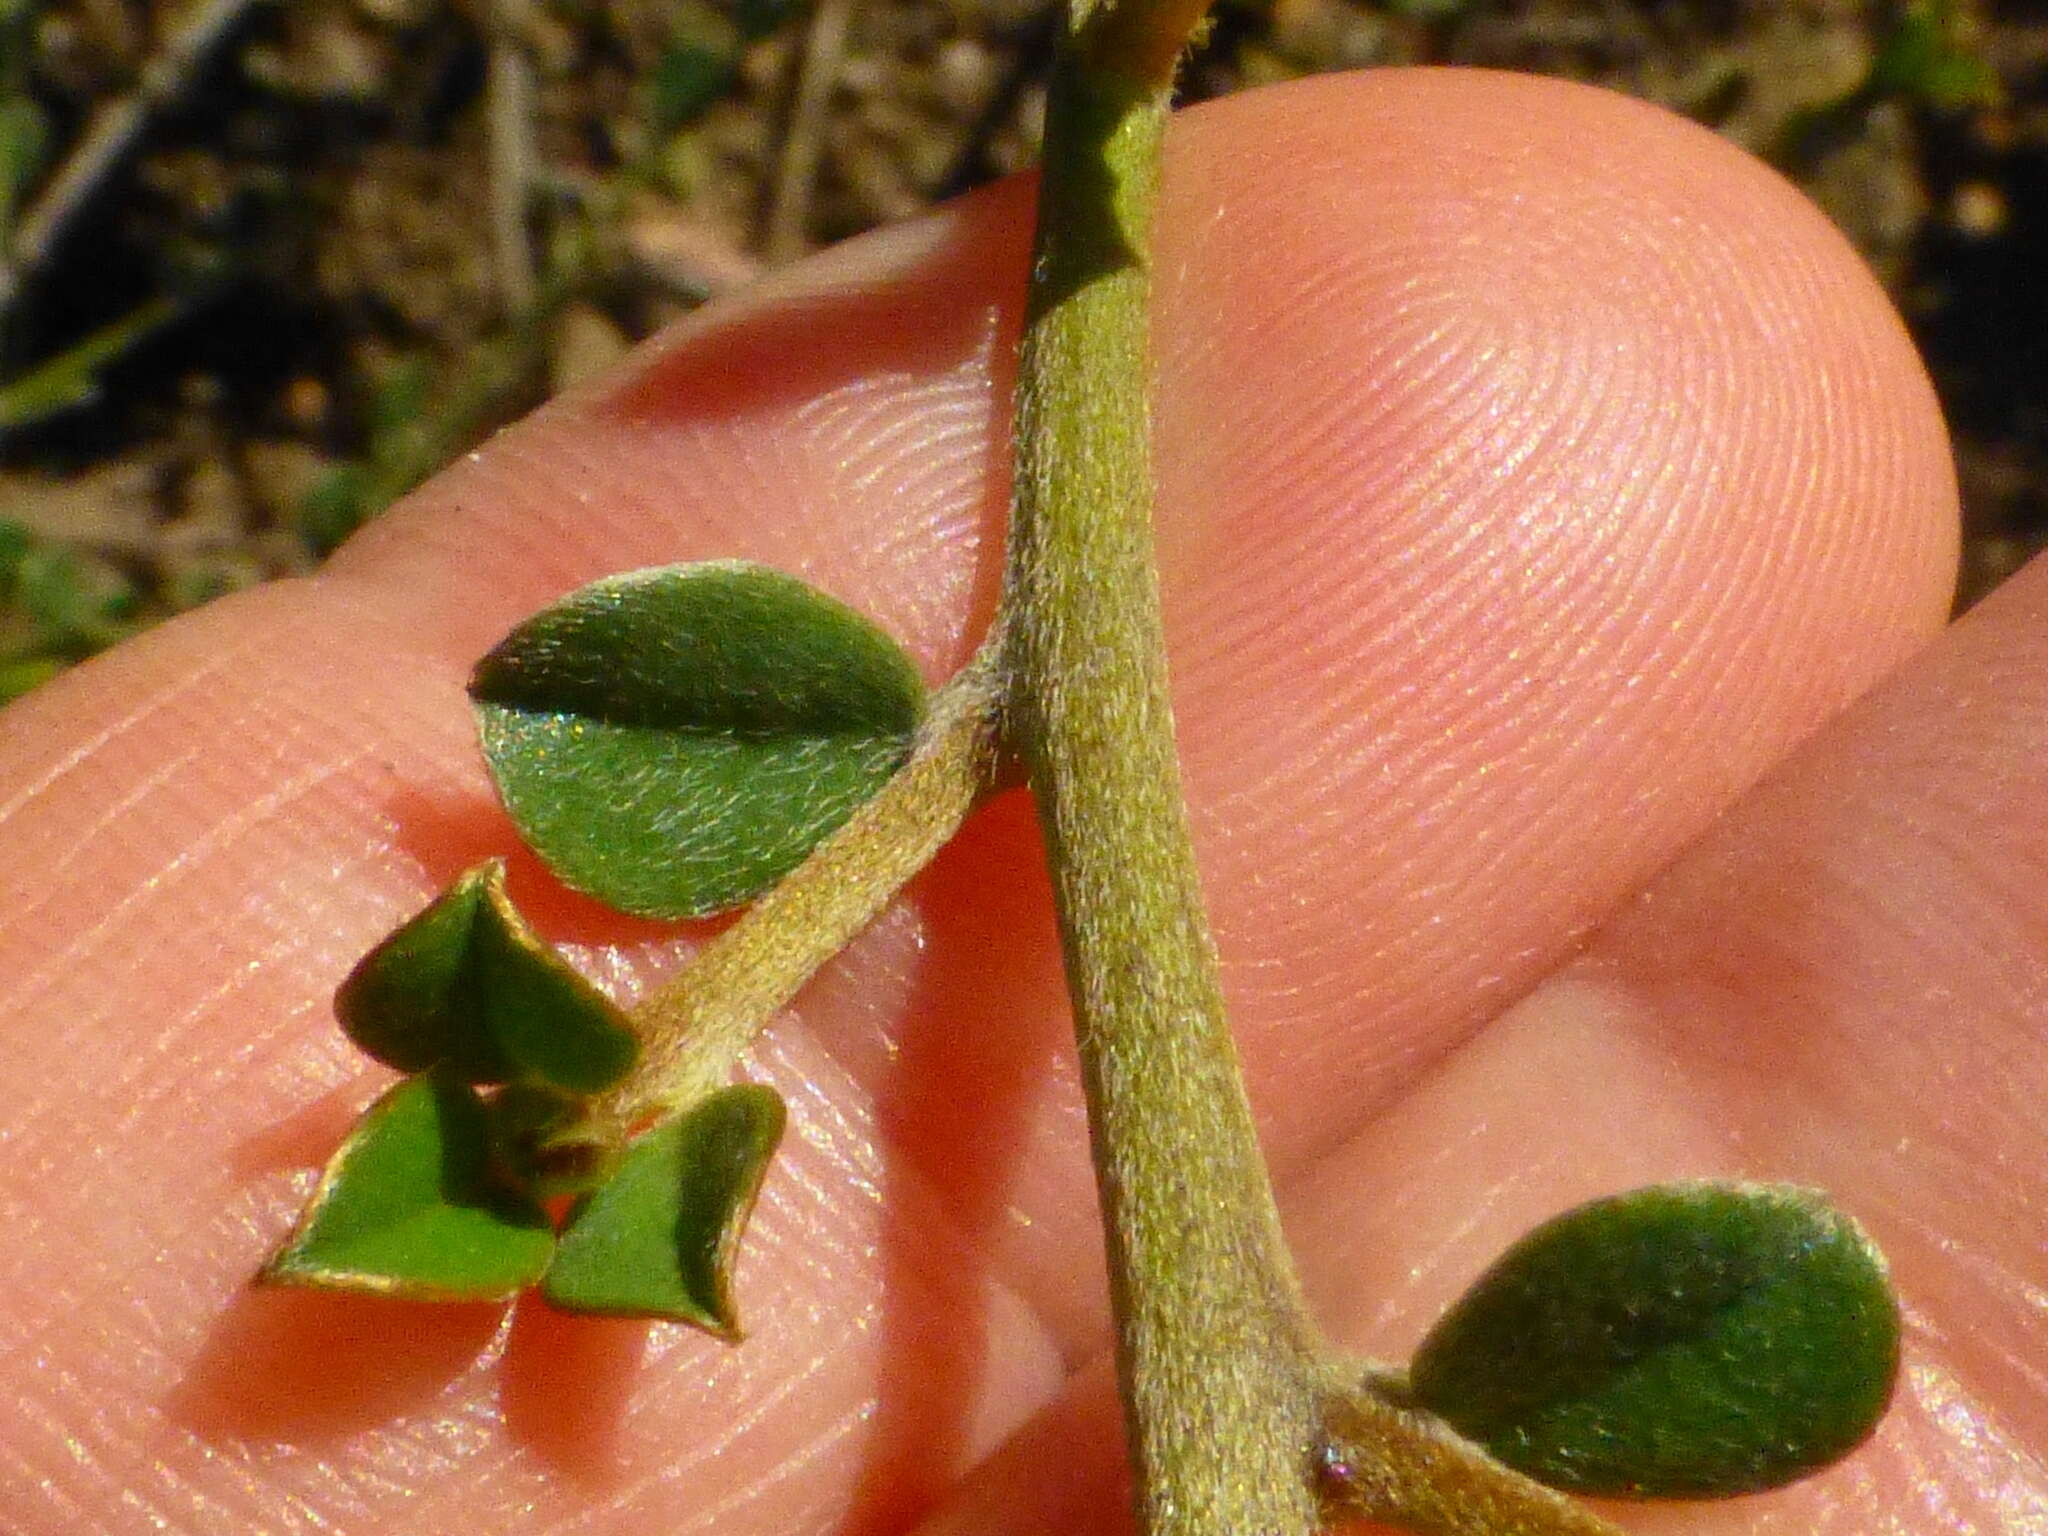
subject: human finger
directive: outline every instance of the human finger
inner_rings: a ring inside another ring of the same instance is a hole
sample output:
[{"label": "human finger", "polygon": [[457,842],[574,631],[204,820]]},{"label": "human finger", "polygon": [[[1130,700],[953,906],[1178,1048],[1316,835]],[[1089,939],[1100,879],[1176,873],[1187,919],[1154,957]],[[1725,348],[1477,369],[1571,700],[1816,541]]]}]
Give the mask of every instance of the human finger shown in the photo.
[{"label": "human finger", "polygon": [[[19,884],[0,943],[13,984],[3,1031],[29,1084],[3,1178],[19,1244],[0,1324],[37,1369],[15,1412],[7,1477],[51,1510],[194,1521],[537,1528],[579,1517],[781,1530],[894,1524],[1045,1398],[1100,1335],[1090,1229],[1053,958],[1019,806],[999,808],[775,1030],[754,1065],[789,1091],[798,1123],[742,1269],[754,1340],[731,1356],[675,1335],[553,1320],[237,1295],[369,1081],[330,1029],[324,996],[362,948],[470,858],[506,845],[468,741],[459,688],[470,659],[523,613],[582,579],[651,560],[746,555],[798,570],[879,616],[936,676],[965,653],[994,593],[1004,377],[1026,205],[1015,187],[834,258],[669,340],[632,370],[506,435],[345,554],[328,576],[210,612],[113,657],[10,714],[1,841]],[[1248,1058],[1283,1163],[1332,1144],[1684,842],[1745,782],[1936,623],[1954,533],[1937,420],[1895,324],[1817,219],[1704,135],[1605,97],[1508,79],[1426,75],[1325,83],[1195,113],[1178,134],[1162,226],[1159,427],[1165,561],[1190,783]],[[527,864],[518,881],[542,922],[626,991],[676,961],[674,940],[564,897]],[[1595,131],[1628,190],[1570,175]],[[1576,238],[1576,283],[1533,280],[1564,230]],[[1709,705],[1729,726],[1705,745],[1683,735]]]}]

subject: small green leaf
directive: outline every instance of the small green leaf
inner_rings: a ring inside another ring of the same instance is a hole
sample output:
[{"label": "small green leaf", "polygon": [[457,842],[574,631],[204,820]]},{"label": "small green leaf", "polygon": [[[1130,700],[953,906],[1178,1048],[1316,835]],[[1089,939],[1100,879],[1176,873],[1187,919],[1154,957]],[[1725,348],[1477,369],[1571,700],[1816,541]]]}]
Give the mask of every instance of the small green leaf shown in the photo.
[{"label": "small green leaf", "polygon": [[123,636],[125,623],[135,612],[137,595],[133,584],[121,573],[100,561],[88,560],[59,544],[40,541],[17,566],[14,573],[15,598],[47,648],[79,653],[103,649]]},{"label": "small green leaf", "polygon": [[505,1298],[534,1283],[547,1267],[555,1242],[546,1214],[536,1202],[503,1189],[489,1176],[486,1111],[472,1089],[436,1074],[405,1079],[372,1105],[330,1163],[294,1234],[258,1278],[266,1281],[424,1300],[481,1300]]},{"label": "small green leaf", "polygon": [[609,1180],[573,1212],[543,1283],[543,1293],[552,1304],[576,1312],[663,1318],[689,1323],[732,1342],[741,1334],[730,1287],[731,1264],[785,1122],[784,1103],[770,1087],[748,1084],[721,1090],[632,1143]]},{"label": "small green leaf", "polygon": [[0,660],[0,704],[24,695],[61,674],[70,664],[61,659],[49,657],[30,657]]},{"label": "small green leaf", "polygon": [[336,1012],[350,1038],[369,1055],[403,1072],[440,1067],[463,1082],[488,1083],[529,1076],[577,1095],[600,1092],[622,1079],[637,1057],[637,1041],[618,1008],[533,933],[503,891],[504,862],[492,859],[469,870],[429,907],[395,931],[361,960],[336,993]]},{"label": "small green leaf", "polygon": [[1649,1188],[1582,1206],[1541,1226],[1511,1247],[1431,1331],[1410,1369],[1415,1399],[1504,1462],[1550,1485],[1585,1493],[1646,1497],[1709,1497],[1751,1492],[1790,1482],[1844,1455],[1872,1431],[1888,1403],[1898,1363],[1899,1318],[1881,1258],[1858,1227],[1815,1192],[1787,1187],[1685,1183]]},{"label": "small green leaf", "polygon": [[659,917],[703,916],[766,890],[875,792],[905,759],[925,705],[917,671],[893,641],[852,610],[782,573],[736,561],[639,571],[588,585],[521,625],[479,664],[471,684],[483,746],[505,804],[522,834],[563,881],[625,911]]},{"label": "small green leaf", "polygon": [[376,479],[371,469],[361,463],[344,463],[328,471],[302,494],[295,519],[299,532],[319,554],[330,553],[380,509],[376,504]]},{"label": "small green leaf", "polygon": [[0,582],[11,586],[16,580],[19,571],[40,542],[34,532],[24,524],[12,518],[0,516]]}]

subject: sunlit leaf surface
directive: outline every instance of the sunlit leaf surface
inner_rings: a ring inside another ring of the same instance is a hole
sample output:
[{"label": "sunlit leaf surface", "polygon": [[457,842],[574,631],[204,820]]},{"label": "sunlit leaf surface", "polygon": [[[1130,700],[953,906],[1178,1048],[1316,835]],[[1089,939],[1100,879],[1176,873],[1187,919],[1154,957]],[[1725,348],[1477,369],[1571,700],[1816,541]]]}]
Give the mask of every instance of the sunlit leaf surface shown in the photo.
[{"label": "sunlit leaf surface", "polygon": [[485,755],[519,831],[565,882],[626,911],[665,918],[705,914],[745,901],[774,883],[881,786],[907,755],[926,702],[922,682],[896,643],[851,609],[780,572],[737,561],[639,571],[586,586],[521,625],[478,665],[471,686]]},{"label": "sunlit leaf surface", "polygon": [[403,1080],[369,1109],[332,1161],[293,1235],[262,1273],[263,1280],[424,1300],[478,1300],[505,1298],[534,1283],[546,1268],[555,1245],[552,1227],[537,1203],[499,1188],[489,1174],[485,1109],[471,1088],[441,1076],[429,1074]]},{"label": "sunlit leaf surface", "polygon": [[1843,1455],[1870,1434],[1888,1402],[1897,1368],[1900,1320],[1881,1259],[1855,1224],[1813,1192],[1785,1187],[1687,1183],[1650,1188],[1583,1206],[1542,1226],[1510,1248],[1434,1328],[1412,1364],[1415,1398],[1502,1460],[1551,1485],[1584,1492],[1654,1497],[1697,1497],[1744,1493],[1789,1482]]},{"label": "sunlit leaf surface", "polygon": [[403,1072],[437,1068],[468,1083],[489,1083],[531,1077],[572,1093],[598,1093],[623,1078],[637,1056],[636,1039],[617,1007],[534,934],[504,894],[502,861],[492,860],[468,871],[434,903],[389,936],[362,960],[336,993],[336,1011],[350,1038],[370,1055]]},{"label": "sunlit leaf surface", "polygon": [[740,1239],[783,1128],[786,1114],[779,1095],[763,1085],[740,1085],[715,1092],[686,1114],[657,1127],[633,1143],[610,1178],[572,1216],[542,1287],[550,1302],[574,1311],[673,1319],[736,1341],[740,1330],[729,1277]]}]

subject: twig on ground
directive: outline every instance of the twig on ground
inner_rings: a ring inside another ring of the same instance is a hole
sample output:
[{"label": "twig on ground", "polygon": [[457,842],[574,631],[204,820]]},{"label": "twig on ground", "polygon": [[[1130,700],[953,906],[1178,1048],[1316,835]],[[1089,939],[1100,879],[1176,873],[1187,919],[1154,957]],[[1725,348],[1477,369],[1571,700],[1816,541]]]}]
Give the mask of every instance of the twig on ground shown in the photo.
[{"label": "twig on ground", "polygon": [[500,0],[492,9],[487,90],[488,154],[491,180],[490,200],[494,273],[504,314],[515,315],[532,306],[536,289],[536,263],[528,221],[537,160],[535,141],[535,89],[531,62],[505,0]]},{"label": "twig on ground", "polygon": [[199,70],[261,0],[205,0],[191,18],[143,68],[137,90],[98,109],[59,171],[17,224],[10,250],[0,251],[0,328],[4,325],[24,288],[51,258],[73,224],[135,150],[153,114],[186,93]]},{"label": "twig on ground", "polygon": [[809,249],[807,226],[828,109],[838,79],[854,0],[820,0],[813,13],[783,141],[763,245],[769,266],[779,265],[799,257]]}]

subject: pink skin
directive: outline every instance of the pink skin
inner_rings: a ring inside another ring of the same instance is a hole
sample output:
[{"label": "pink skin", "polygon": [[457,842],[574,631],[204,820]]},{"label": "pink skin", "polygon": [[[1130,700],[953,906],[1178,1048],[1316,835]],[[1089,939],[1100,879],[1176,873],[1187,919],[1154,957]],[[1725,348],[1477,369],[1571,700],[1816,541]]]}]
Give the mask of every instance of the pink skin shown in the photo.
[{"label": "pink skin", "polygon": [[[1586,89],[1475,73],[1388,73],[1267,91],[1187,115],[1174,136],[1161,228],[1158,441],[1163,560],[1189,787],[1243,1052],[1311,1299],[1345,1346],[1397,1356],[1500,1242],[1571,1201],[1657,1177],[1734,1174],[1826,1184],[1889,1246],[1911,1320],[1908,1382],[1879,1440],[1835,1472],[1768,1498],[1620,1515],[1640,1532],[1992,1533],[2048,1522],[2048,1330],[2040,980],[2048,960],[2048,570],[1943,636],[1955,500],[1935,404],[1897,323],[1840,238],[1771,175],[1693,127]],[[739,1271],[751,1339],[735,1352],[675,1329],[245,1289],[352,1112],[386,1080],[340,1041],[326,998],[353,958],[472,859],[512,846],[472,748],[460,687],[470,661],[533,607],[596,575],[659,561],[743,555],[789,568],[870,611],[941,678],[987,622],[999,557],[1005,381],[1029,199],[1016,184],[813,262],[655,343],[624,372],[505,434],[347,549],[323,576],[219,605],[110,656],[9,711],[0,747],[0,1027],[9,1059],[0,1256],[0,1508],[10,1531],[1036,1533],[1124,1529],[1097,1234],[1043,880],[1025,798],[999,803],[773,1029],[749,1067],[789,1095],[794,1125]],[[632,992],[688,947],[563,893],[523,857],[514,895],[607,984]]]}]

